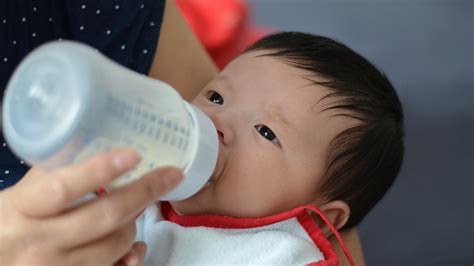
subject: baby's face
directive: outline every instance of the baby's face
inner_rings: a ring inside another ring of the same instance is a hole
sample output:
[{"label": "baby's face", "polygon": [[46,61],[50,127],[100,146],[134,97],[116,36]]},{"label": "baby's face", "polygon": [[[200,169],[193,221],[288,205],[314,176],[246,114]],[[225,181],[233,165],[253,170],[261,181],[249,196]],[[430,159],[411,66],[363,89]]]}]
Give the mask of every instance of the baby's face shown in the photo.
[{"label": "baby's face", "polygon": [[334,113],[330,111],[321,111],[329,105],[326,100],[318,101],[329,92],[325,87],[314,85],[303,76],[310,77],[306,71],[288,65],[275,58],[266,56],[256,57],[263,52],[252,52],[240,56],[232,62],[212,81],[203,90],[192,102],[210,117],[217,128],[220,140],[220,151],[213,183],[189,199],[170,203],[178,213],[191,215],[200,214],[218,214],[239,217],[261,217],[289,210],[300,205],[318,202],[317,187],[325,171],[326,155],[330,141],[340,132],[347,127],[347,119],[339,116],[331,117]]}]

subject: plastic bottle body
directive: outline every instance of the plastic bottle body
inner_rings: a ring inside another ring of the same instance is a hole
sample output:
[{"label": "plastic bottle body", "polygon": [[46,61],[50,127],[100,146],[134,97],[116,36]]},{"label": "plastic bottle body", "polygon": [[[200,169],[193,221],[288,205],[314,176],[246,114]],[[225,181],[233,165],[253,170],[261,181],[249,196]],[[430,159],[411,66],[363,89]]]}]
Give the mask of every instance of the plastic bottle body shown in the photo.
[{"label": "plastic bottle body", "polygon": [[[178,93],[167,84],[130,71],[106,58],[85,45],[71,42],[49,43],[34,51],[20,65],[9,82],[4,102],[3,119],[4,135],[15,153],[29,163],[46,167],[56,167],[83,160],[100,152],[119,147],[130,147],[141,153],[142,161],[135,169],[115,180],[108,188],[113,188],[127,184],[151,170],[164,165],[174,165],[185,170],[196,155],[196,147],[198,140],[192,113],[196,110],[183,101]],[[215,159],[211,151],[208,168],[214,167]]]}]

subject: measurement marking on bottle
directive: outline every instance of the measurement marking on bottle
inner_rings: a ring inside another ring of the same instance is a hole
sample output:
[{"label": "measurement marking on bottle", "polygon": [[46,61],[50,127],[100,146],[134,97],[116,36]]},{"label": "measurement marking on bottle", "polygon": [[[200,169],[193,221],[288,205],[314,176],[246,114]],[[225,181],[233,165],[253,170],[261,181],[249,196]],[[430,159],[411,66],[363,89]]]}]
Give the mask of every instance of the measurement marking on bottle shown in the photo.
[{"label": "measurement marking on bottle", "polygon": [[176,142],[176,135],[173,134],[172,137],[170,145],[173,146],[175,146]]},{"label": "measurement marking on bottle", "polygon": [[160,139],[161,135],[161,130],[158,128],[157,127],[155,134],[155,139],[158,140]]},{"label": "measurement marking on bottle", "polygon": [[142,123],[140,129],[139,133],[142,134],[144,134],[146,129],[146,124],[144,123]]},{"label": "measurement marking on bottle", "polygon": [[150,127],[147,133],[147,136],[151,138],[153,137],[154,128]]},{"label": "measurement marking on bottle", "polygon": [[178,145],[178,149],[181,149],[182,148],[183,140],[180,136],[179,138]]},{"label": "measurement marking on bottle", "polygon": [[189,142],[190,141],[186,140],[183,148],[183,151],[186,151],[188,147]]}]

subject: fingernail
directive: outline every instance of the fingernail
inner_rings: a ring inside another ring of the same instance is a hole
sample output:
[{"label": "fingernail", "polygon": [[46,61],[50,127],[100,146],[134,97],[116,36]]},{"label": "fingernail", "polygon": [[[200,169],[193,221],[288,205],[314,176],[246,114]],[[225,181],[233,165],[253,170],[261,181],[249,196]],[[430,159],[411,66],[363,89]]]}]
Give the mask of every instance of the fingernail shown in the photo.
[{"label": "fingernail", "polygon": [[140,155],[133,151],[127,150],[125,151],[121,151],[117,154],[113,156],[112,162],[114,166],[117,170],[122,171],[126,170],[137,164],[141,159]]}]

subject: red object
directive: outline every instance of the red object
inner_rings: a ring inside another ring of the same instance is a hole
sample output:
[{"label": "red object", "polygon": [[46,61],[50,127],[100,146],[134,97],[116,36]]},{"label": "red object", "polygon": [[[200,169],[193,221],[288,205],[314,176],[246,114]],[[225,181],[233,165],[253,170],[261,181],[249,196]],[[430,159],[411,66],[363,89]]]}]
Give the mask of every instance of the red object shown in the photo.
[{"label": "red object", "polygon": [[220,69],[221,69],[230,61],[237,56],[250,45],[262,37],[270,32],[270,30],[253,24],[250,19],[250,9],[244,0],[175,0],[187,22],[211,56]]},{"label": "red object", "polygon": [[102,187],[100,188],[96,191],[96,195],[100,197],[103,196],[105,196],[107,193],[106,189]]}]

